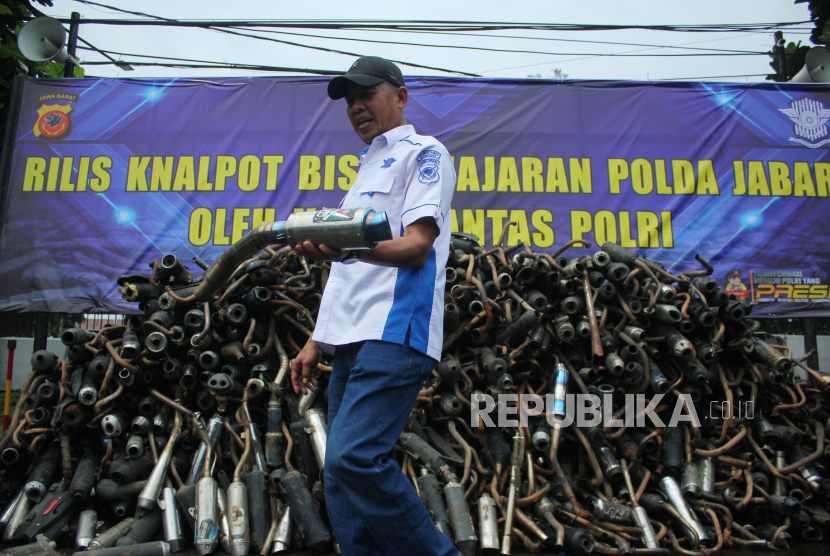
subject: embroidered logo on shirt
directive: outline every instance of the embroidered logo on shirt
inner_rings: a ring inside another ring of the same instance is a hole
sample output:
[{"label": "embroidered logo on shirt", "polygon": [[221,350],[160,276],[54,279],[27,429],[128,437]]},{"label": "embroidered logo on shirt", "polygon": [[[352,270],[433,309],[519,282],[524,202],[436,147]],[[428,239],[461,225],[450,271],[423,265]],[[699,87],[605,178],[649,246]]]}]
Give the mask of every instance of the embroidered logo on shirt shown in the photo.
[{"label": "embroidered logo on shirt", "polygon": [[440,179],[439,170],[439,164],[441,153],[434,150],[424,150],[418,155],[417,160],[419,168],[419,181],[426,184],[434,183]]},{"label": "embroidered logo on shirt", "polygon": [[385,159],[381,168],[384,169],[390,168],[393,163],[396,162],[396,158],[387,158],[389,159]]}]

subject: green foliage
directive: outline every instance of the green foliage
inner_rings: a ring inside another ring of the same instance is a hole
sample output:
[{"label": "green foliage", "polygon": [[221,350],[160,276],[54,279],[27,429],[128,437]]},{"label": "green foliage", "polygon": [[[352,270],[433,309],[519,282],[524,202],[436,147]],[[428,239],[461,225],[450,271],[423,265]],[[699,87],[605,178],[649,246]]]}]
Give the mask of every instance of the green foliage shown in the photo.
[{"label": "green foliage", "polygon": [[50,313],[48,316],[48,337],[60,337],[60,332],[65,329],[75,327],[82,324],[86,319],[83,314]]},{"label": "green foliage", "polygon": [[[787,73],[785,81],[790,79],[796,75],[803,67],[805,63],[805,59],[807,52],[812,48],[808,45],[802,45],[800,40],[798,43],[789,42],[785,48],[786,71]],[[777,77],[777,70],[776,55],[774,50],[767,53],[772,59],[769,64],[775,73],[768,75],[765,79],[775,81]]]},{"label": "green foliage", "polygon": [[[0,134],[4,133],[8,116],[7,109],[12,81],[15,75],[27,75],[31,77],[62,77],[64,65],[53,62],[37,63],[29,61],[21,54],[17,45],[17,36],[21,28],[30,17],[43,15],[27,1],[13,0],[0,0],[0,15],[8,19],[0,21]],[[74,77],[83,77],[85,72],[77,66],[74,70]],[[41,6],[52,6],[52,0],[36,0]]]},{"label": "green foliage", "polygon": [[830,0],[795,0],[794,4],[807,3],[811,14],[811,20],[815,22],[815,27],[811,34],[811,41],[818,45],[830,43]]},{"label": "green foliage", "polygon": [[[554,79],[563,80],[568,78],[568,74],[563,73],[559,67],[550,69],[552,76],[551,78]],[[530,78],[543,78],[542,74],[536,73],[538,74],[528,74],[527,77]]]},{"label": "green foliage", "polygon": [[808,45],[801,45],[801,40],[797,43],[789,42],[785,50],[786,54],[786,62],[788,78],[792,78],[802,69],[805,64],[805,59],[807,52],[812,48]]},{"label": "green foliage", "polygon": [[[10,394],[10,412],[14,413],[13,412],[16,404],[21,394],[20,390],[12,390]],[[4,404],[5,396],[5,386],[2,392],[3,392],[2,398],[0,398],[0,404]],[[5,368],[5,363],[4,366]]]}]

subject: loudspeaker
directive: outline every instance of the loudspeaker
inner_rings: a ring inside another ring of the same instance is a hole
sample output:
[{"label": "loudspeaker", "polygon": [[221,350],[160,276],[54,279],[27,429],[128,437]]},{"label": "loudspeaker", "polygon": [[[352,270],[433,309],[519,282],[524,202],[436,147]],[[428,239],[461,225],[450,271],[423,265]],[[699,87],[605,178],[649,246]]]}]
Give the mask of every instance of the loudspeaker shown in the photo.
[{"label": "loudspeaker", "polygon": [[804,66],[789,82],[814,83],[823,83],[830,82],[830,52],[826,47],[818,46],[810,49],[806,55]]},{"label": "loudspeaker", "polygon": [[76,65],[80,63],[65,50],[66,36],[66,31],[60,22],[50,17],[39,17],[24,25],[18,36],[18,45],[23,56],[34,62],[42,62],[53,61],[59,63],[71,63]]}]

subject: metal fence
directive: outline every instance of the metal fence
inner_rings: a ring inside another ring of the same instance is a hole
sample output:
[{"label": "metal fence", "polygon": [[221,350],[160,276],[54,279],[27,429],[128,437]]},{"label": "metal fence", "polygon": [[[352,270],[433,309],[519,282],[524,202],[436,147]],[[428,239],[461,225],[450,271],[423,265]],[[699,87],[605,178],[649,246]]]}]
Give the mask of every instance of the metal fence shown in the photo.
[{"label": "metal fence", "polygon": [[98,330],[106,326],[115,326],[123,323],[126,317],[124,314],[84,314],[85,320],[79,327],[90,330]]},{"label": "metal fence", "polygon": [[[121,314],[97,313],[90,313],[84,314],[82,319],[77,319],[78,315],[52,313],[46,315],[48,320],[48,336],[55,337],[60,334],[60,330],[77,326],[84,329],[97,330],[107,325],[114,325],[123,324],[126,315]],[[0,337],[32,338],[35,334],[35,323],[37,315],[43,315],[43,313],[0,313]]]}]

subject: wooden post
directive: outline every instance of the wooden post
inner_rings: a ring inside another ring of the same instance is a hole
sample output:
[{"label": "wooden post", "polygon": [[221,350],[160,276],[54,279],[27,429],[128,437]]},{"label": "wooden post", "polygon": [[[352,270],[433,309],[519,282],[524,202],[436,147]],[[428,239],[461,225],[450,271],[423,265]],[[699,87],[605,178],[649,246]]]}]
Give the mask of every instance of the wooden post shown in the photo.
[{"label": "wooden post", "polygon": [[809,356],[805,362],[806,365],[812,369],[818,371],[819,369],[819,362],[817,350],[816,327],[816,323],[814,318],[803,318],[804,341],[805,353],[814,350],[813,354]]},{"label": "wooden post", "polygon": [[[76,50],[78,37],[80,16],[79,12],[71,12],[71,20],[67,43],[66,49],[68,54],[74,58],[76,55]],[[64,78],[70,78],[74,76],[74,72],[75,64],[68,61],[64,65]]]},{"label": "wooden post", "polygon": [[11,404],[12,381],[13,375],[14,353],[16,346],[16,340],[8,340],[8,362],[6,383],[5,400],[4,411],[3,428],[4,432],[8,429],[10,416]]},{"label": "wooden post", "polygon": [[786,58],[786,52],[785,50],[786,42],[783,37],[783,33],[779,31],[774,34],[775,40],[775,45],[774,50],[776,57],[775,61],[776,63],[776,76],[775,81],[780,82],[784,82],[788,81],[789,77],[787,73]]}]

